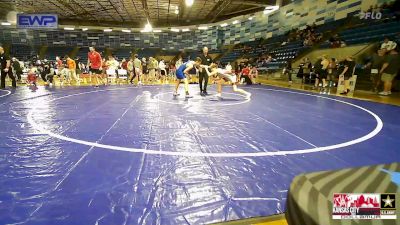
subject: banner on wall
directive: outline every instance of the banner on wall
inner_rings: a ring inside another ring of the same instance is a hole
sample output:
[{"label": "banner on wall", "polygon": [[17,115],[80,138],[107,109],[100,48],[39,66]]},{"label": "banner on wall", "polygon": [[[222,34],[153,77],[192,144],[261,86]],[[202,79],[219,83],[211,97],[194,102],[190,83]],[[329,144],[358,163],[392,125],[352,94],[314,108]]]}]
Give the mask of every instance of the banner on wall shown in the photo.
[{"label": "banner on wall", "polygon": [[54,14],[17,14],[17,28],[30,29],[54,29],[58,28],[58,15]]}]

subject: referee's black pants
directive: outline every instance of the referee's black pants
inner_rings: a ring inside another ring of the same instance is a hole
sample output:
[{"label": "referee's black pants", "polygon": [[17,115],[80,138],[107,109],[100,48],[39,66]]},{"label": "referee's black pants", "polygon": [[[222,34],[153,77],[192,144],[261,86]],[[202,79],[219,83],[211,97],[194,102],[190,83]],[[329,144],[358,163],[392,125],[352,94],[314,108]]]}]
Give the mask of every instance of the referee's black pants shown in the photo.
[{"label": "referee's black pants", "polygon": [[16,88],[16,80],[14,75],[13,74],[13,73],[11,69],[7,72],[6,72],[3,70],[1,70],[1,84],[0,88],[3,89],[5,88],[5,79],[7,75],[9,76],[12,81],[12,87]]},{"label": "referee's black pants", "polygon": [[[203,69],[204,70],[199,73],[199,82],[200,92],[205,92],[207,91],[208,79],[209,77],[206,71]],[[204,82],[204,87],[203,84],[203,80]]]},{"label": "referee's black pants", "polygon": [[139,75],[140,77],[139,73],[136,72],[136,68],[134,66],[133,73],[133,74],[130,80],[130,83],[134,83],[133,82],[136,77],[137,76],[138,76],[138,80],[140,80],[140,79]]}]

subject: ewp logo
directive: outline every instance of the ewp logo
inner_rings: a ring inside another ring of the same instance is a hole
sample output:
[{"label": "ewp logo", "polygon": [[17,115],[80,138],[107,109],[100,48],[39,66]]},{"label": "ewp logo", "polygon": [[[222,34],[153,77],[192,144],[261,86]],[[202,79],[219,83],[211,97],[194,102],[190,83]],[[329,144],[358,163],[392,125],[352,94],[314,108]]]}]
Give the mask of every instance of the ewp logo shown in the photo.
[{"label": "ewp logo", "polygon": [[18,14],[17,19],[17,24],[18,28],[58,28],[58,16],[54,14]]},{"label": "ewp logo", "polygon": [[380,12],[361,12],[360,15],[360,19],[381,19],[382,17],[382,13]]}]

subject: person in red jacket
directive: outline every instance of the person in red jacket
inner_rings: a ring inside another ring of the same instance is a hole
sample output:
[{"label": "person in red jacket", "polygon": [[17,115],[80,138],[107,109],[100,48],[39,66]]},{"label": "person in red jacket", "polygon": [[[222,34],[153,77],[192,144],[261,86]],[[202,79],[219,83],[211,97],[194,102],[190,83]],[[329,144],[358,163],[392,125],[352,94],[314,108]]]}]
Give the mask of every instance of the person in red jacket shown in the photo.
[{"label": "person in red jacket", "polygon": [[102,81],[102,58],[100,54],[100,53],[97,52],[94,47],[89,47],[88,60],[87,66],[89,69],[90,67],[89,72],[91,79],[94,73],[95,87],[98,87],[99,81],[98,82],[99,76],[101,81]]},{"label": "person in red jacket", "polygon": [[250,69],[249,65],[247,65],[242,69],[241,74],[241,78],[240,78],[241,80],[245,79],[243,80],[247,83],[245,84],[251,85],[252,83],[252,81],[250,77]]},{"label": "person in red jacket", "polygon": [[127,70],[128,61],[124,58],[123,58],[121,63],[121,67],[122,69]]}]

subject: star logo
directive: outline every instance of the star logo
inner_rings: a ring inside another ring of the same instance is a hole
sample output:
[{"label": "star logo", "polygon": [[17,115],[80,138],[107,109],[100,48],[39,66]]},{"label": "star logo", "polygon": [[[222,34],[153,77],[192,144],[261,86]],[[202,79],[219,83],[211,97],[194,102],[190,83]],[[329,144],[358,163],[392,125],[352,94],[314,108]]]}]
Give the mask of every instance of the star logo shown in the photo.
[{"label": "star logo", "polygon": [[394,194],[384,193],[386,194],[381,194],[381,209],[394,209],[397,207],[395,206],[396,200],[396,195]]},{"label": "star logo", "polygon": [[395,199],[390,199],[390,197],[388,194],[386,199],[383,199],[384,204],[385,202],[384,207],[390,206],[388,207],[393,207],[392,204],[392,203],[394,200]]}]

